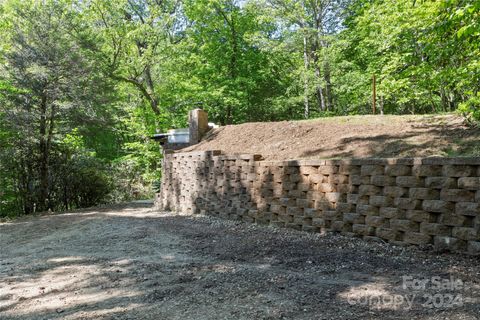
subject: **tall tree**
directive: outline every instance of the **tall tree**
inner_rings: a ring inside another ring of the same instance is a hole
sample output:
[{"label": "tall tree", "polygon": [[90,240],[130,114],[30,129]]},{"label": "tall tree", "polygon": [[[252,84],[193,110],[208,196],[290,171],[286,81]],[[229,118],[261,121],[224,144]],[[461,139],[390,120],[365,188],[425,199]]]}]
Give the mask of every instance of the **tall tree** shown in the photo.
[{"label": "tall tree", "polygon": [[4,8],[8,11],[9,29],[3,30],[11,36],[11,47],[5,53],[4,78],[15,88],[14,92],[7,93],[1,112],[4,116],[4,124],[17,141],[10,141],[16,151],[15,164],[20,175],[18,180],[23,187],[25,212],[52,209],[52,159],[57,141],[62,135],[70,131],[77,121],[88,122],[89,114],[95,118],[95,103],[101,95],[98,90],[105,89],[106,82],[100,77],[94,61],[90,60],[86,51],[81,48],[95,45],[87,29],[82,23],[72,4],[55,1],[31,2],[11,2]]},{"label": "tall tree", "polygon": [[138,91],[148,104],[153,112],[158,116],[162,114],[162,98],[159,90],[162,80],[162,70],[165,60],[172,58],[171,45],[181,40],[181,29],[183,21],[179,12],[180,2],[173,0],[156,1],[142,0],[128,0],[100,1],[88,2],[88,9],[95,24],[97,31],[102,35],[104,59],[109,71],[110,76],[114,79],[131,85]]},{"label": "tall tree", "polygon": [[[350,1],[344,0],[340,1],[322,0],[268,0],[267,3],[272,6],[277,14],[278,18],[286,21],[286,32],[291,32],[292,29],[300,34],[301,42],[300,47],[303,53],[303,67],[305,73],[303,77],[304,85],[304,115],[307,119],[310,113],[309,98],[312,90],[316,97],[316,103],[318,110],[322,112],[331,110],[333,106],[333,99],[331,77],[331,63],[329,60],[328,52],[332,36],[338,33],[342,29],[343,13],[347,7]],[[309,86],[313,86],[313,91]],[[313,72],[312,76],[308,75]]]}]

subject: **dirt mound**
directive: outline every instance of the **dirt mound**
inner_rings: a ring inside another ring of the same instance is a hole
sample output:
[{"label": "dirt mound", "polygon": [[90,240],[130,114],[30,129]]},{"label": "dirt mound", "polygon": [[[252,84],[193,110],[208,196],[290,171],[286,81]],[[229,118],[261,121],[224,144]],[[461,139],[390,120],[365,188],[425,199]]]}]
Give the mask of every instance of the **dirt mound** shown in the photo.
[{"label": "dirt mound", "polygon": [[455,115],[448,115],[410,116],[357,116],[335,117],[301,121],[295,121],[248,123],[221,127],[210,132],[201,143],[181,150],[180,152],[189,151],[221,150],[227,154],[234,153],[261,154],[265,159],[272,160],[324,158],[402,157],[453,156],[480,156],[479,142],[480,130],[466,127],[461,118]]}]

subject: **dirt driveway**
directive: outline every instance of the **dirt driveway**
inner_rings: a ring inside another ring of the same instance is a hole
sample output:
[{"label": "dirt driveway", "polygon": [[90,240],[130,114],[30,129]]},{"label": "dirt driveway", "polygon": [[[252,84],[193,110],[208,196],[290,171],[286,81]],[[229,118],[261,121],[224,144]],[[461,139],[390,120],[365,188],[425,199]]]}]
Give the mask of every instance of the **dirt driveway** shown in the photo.
[{"label": "dirt driveway", "polygon": [[[333,235],[312,234],[201,217],[180,216],[154,212],[149,204],[132,204],[113,208],[31,218],[0,224],[0,319],[480,319],[480,258],[434,253],[414,248],[396,247]],[[431,280],[422,286],[420,280]],[[437,282],[442,283],[442,288],[435,287]]]}]

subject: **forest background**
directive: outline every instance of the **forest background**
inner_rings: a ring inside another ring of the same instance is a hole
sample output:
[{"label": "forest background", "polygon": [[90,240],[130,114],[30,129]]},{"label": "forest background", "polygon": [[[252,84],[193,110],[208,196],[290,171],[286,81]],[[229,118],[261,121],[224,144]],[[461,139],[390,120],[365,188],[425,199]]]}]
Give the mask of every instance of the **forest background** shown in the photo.
[{"label": "forest background", "polygon": [[66,210],[104,203],[151,197],[159,182],[161,154],[158,144],[149,139],[154,133],[185,126],[188,109],[203,108],[208,112],[210,120],[222,125],[256,121],[274,121],[372,113],[372,76],[376,78],[377,111],[387,114],[413,114],[459,112],[474,126],[480,115],[480,0],[246,0],[0,0],[0,217],[50,210]]}]

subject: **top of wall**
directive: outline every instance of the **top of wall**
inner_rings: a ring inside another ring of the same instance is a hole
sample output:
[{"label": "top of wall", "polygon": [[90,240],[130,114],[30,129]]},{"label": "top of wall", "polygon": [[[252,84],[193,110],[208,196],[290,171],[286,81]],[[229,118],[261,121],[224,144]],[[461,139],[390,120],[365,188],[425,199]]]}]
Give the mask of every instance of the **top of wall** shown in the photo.
[{"label": "top of wall", "polygon": [[258,162],[260,166],[272,166],[291,167],[308,166],[343,165],[432,165],[463,165],[467,166],[472,165],[480,165],[480,157],[429,157],[423,158],[419,157],[413,158],[355,158],[333,159],[301,159],[279,160],[265,160],[263,156],[258,154],[224,154],[219,150],[211,150],[207,151],[170,152],[165,154],[165,159],[170,160],[182,160],[186,159],[201,160],[213,159],[231,161],[241,160]]},{"label": "top of wall", "polygon": [[439,156],[440,157],[479,156],[478,143],[480,139],[480,129],[469,128],[464,125],[462,118],[451,114],[446,115],[424,116],[354,116],[323,118],[314,120],[252,123],[225,126],[211,131],[199,144],[182,149],[181,152],[220,150],[225,154],[261,154],[265,160],[312,159],[347,158],[406,158]]}]

